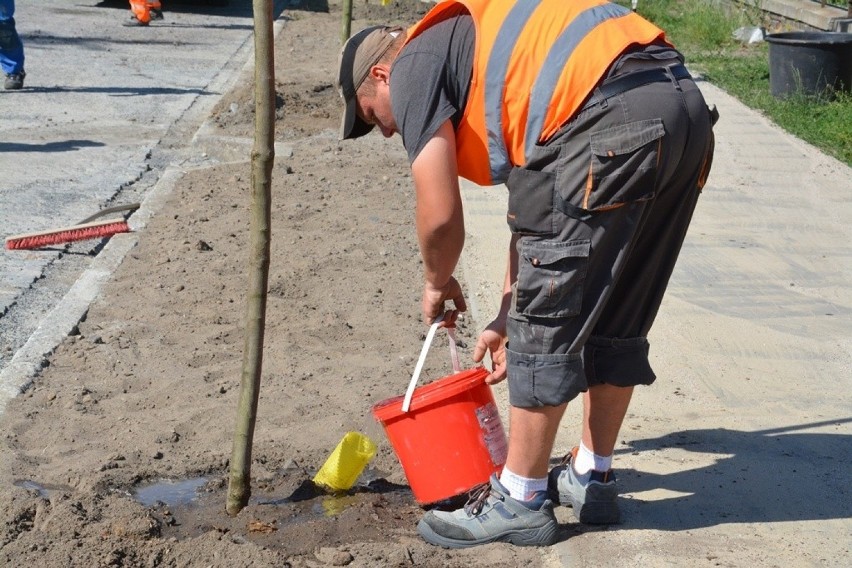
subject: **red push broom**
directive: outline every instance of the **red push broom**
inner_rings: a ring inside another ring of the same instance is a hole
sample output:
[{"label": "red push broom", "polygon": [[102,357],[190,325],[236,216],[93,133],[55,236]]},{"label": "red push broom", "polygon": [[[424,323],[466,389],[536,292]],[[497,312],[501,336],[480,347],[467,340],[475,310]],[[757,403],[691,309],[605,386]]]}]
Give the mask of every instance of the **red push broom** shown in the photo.
[{"label": "red push broom", "polygon": [[7,250],[34,249],[50,245],[63,244],[77,241],[107,237],[121,233],[130,232],[130,227],[124,218],[111,219],[95,222],[94,219],[109,214],[121,211],[134,211],[139,208],[140,204],[135,204],[116,206],[102,210],[73,226],[17,235],[10,236],[5,239],[5,246]]}]

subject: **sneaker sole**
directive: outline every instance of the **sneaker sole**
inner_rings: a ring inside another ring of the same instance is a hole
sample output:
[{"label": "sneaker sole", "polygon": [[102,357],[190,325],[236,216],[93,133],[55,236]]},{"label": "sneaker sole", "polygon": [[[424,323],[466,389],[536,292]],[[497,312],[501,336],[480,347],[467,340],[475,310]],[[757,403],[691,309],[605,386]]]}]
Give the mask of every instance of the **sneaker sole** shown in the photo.
[{"label": "sneaker sole", "polygon": [[430,526],[421,520],[418,524],[417,529],[422,538],[431,544],[449,549],[462,549],[495,542],[503,542],[512,544],[516,546],[550,546],[556,542],[558,533],[558,524],[554,521],[534,529],[510,530],[493,537],[467,541],[462,541],[443,537],[432,530]]}]

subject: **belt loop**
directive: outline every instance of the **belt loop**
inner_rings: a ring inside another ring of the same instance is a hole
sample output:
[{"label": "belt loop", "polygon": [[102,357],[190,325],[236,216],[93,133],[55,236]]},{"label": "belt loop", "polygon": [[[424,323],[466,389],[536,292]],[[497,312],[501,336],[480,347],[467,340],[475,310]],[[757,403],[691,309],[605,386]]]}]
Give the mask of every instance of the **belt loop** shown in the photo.
[{"label": "belt loop", "polygon": [[673,85],[678,91],[682,92],[682,88],[680,87],[678,78],[675,75],[672,70],[673,66],[668,65],[664,68],[671,81]]},{"label": "belt loop", "polygon": [[604,109],[608,108],[608,102],[609,96],[605,95],[599,84],[594,91],[594,97],[599,99],[599,105],[600,109]]},{"label": "belt loop", "polygon": [[584,105],[580,110],[583,110],[599,105],[601,109],[607,108],[608,105],[607,96],[605,96],[599,85],[594,89]]}]

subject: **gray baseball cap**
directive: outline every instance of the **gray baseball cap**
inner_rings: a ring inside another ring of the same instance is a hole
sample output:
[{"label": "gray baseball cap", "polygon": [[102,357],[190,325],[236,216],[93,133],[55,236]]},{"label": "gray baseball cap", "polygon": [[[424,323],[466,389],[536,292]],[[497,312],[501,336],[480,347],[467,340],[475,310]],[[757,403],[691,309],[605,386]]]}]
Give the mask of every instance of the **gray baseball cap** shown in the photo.
[{"label": "gray baseball cap", "polygon": [[353,139],[369,133],[374,126],[366,123],[357,116],[356,92],[369,74],[370,70],[386,53],[397,36],[404,31],[402,27],[378,26],[365,28],[348,39],[342,48],[339,59],[339,72],[336,85],[340,94],[344,101],[344,111],[341,124],[340,139]]}]

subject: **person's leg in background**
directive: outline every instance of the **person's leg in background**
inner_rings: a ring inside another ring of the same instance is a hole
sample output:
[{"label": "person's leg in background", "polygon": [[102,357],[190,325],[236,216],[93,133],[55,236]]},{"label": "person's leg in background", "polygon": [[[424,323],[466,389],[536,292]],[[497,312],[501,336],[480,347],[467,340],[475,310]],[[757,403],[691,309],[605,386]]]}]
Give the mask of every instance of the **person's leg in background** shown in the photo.
[{"label": "person's leg in background", "polygon": [[23,88],[24,80],[26,74],[24,68],[24,53],[23,44],[16,30],[14,17],[15,7],[14,0],[0,0],[0,67],[5,75],[4,88],[8,90],[17,90]]}]

